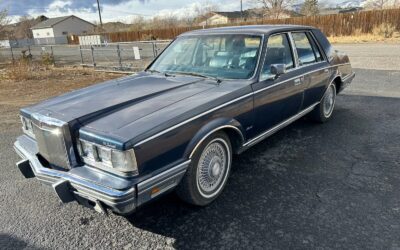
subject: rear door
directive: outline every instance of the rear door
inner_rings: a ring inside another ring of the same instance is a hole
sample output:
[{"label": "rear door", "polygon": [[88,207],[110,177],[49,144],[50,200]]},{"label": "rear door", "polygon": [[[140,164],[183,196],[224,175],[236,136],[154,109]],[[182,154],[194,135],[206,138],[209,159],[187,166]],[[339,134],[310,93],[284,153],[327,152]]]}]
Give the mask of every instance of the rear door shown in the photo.
[{"label": "rear door", "polygon": [[[268,38],[266,53],[259,81],[252,85],[254,93],[254,102],[255,122],[254,127],[251,131],[250,136],[254,137],[275,126],[287,119],[297,114],[302,104],[304,86],[298,69],[297,71],[295,60],[295,52],[291,45],[289,33],[282,33],[273,35]],[[285,64],[287,72],[276,79],[272,78],[273,77],[270,70],[272,64]]]},{"label": "rear door", "polygon": [[307,108],[320,101],[326,89],[329,82],[330,71],[329,64],[323,54],[321,49],[314,38],[311,32],[307,31],[300,32],[292,32],[291,34],[298,58],[299,69],[304,73],[302,84],[304,85],[304,98],[302,106],[302,110]]}]

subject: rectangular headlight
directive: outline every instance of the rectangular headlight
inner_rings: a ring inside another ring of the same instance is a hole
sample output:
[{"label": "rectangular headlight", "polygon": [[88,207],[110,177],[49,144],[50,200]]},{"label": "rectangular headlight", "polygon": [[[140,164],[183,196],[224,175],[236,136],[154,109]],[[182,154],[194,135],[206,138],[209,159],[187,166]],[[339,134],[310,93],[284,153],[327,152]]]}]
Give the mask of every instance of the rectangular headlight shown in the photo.
[{"label": "rectangular headlight", "polygon": [[35,138],[35,134],[34,136],[32,121],[29,119],[23,116],[21,116],[22,129],[24,133],[33,138]]},{"label": "rectangular headlight", "polygon": [[79,140],[78,145],[78,150],[83,162],[87,164],[107,171],[123,173],[127,173],[137,175],[138,171],[136,159],[133,149],[124,151],[113,149],[82,140]]}]

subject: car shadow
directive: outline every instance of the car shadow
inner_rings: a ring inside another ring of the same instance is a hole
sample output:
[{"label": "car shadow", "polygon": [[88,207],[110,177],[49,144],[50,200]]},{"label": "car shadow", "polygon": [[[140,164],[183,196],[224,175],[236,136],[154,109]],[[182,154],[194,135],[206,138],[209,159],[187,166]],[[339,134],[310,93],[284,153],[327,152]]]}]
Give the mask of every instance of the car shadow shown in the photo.
[{"label": "car shadow", "polygon": [[[148,231],[175,239],[174,248],[198,248],[204,246],[221,247],[237,239],[238,246],[243,244],[237,234],[247,234],[245,238],[261,244],[266,240],[269,233],[273,233],[280,229],[274,228],[274,218],[277,210],[301,207],[296,199],[288,199],[294,195],[289,193],[288,186],[294,188],[296,184],[285,175],[293,161],[293,155],[303,155],[303,147],[296,148],[296,145],[287,146],[288,142],[294,140],[301,141],[302,131],[311,131],[319,126],[303,119],[298,121],[240,155],[234,157],[231,175],[227,185],[220,197],[207,207],[197,207],[181,202],[176,195],[172,193],[142,207],[128,219],[134,226]],[[298,211],[302,214],[307,211]]]},{"label": "car shadow", "polygon": [[28,245],[29,244],[24,241],[16,238],[16,237],[6,234],[4,234],[0,233],[0,249],[4,250],[8,250],[8,249],[12,250],[16,250],[29,249],[35,250],[36,248],[33,247]]},{"label": "car shadow", "polygon": [[[240,155],[234,158],[231,175],[223,193],[213,203],[206,207],[191,206],[179,200],[174,192],[138,209],[136,213],[126,218],[134,226],[170,238],[175,248],[187,249],[192,248],[268,248],[311,248],[323,246],[346,246],[348,235],[354,234],[356,227],[369,227],[368,223],[363,221],[365,215],[355,210],[343,211],[351,201],[365,211],[365,197],[357,192],[360,187],[354,186],[349,177],[356,158],[352,155],[345,152],[358,147],[363,139],[357,132],[362,133],[375,126],[365,115],[359,113],[350,103],[336,108],[333,119],[322,125],[313,123],[304,118],[294,123]],[[341,97],[345,101],[355,97]],[[365,241],[370,240],[365,233]]]}]

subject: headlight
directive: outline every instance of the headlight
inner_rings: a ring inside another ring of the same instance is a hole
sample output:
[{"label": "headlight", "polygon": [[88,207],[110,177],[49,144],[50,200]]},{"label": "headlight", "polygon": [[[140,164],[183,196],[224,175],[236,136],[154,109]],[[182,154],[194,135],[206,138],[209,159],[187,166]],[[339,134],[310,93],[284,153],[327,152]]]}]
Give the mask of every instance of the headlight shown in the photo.
[{"label": "headlight", "polygon": [[89,142],[83,140],[79,140],[77,145],[80,156],[82,158],[83,162],[89,165],[106,170],[106,171],[127,173],[135,175],[139,174],[137,166],[136,159],[133,149],[125,151],[116,150]]},{"label": "headlight", "polygon": [[34,136],[32,121],[29,119],[25,117],[21,116],[21,119],[23,132],[33,138],[35,138],[35,134]]}]

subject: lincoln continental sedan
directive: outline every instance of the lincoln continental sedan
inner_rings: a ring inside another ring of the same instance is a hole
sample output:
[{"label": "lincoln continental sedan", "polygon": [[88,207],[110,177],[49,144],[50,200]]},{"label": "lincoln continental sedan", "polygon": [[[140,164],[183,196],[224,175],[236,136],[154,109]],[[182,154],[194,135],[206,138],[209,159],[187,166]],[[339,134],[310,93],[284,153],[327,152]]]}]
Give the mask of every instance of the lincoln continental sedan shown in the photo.
[{"label": "lincoln continental sedan", "polygon": [[140,206],[172,190],[183,200],[194,205],[204,206],[214,201],[222,192],[228,180],[232,164],[233,154],[239,154],[293,122],[306,115],[310,120],[323,123],[331,118],[335,105],[336,97],[355,77],[348,56],[335,50],[321,31],[313,27],[281,25],[277,26],[257,26],[227,27],[192,31],[179,36],[141,73],[81,89],[20,110],[23,133],[15,142],[14,148],[22,160],[16,164],[25,178],[35,178],[44,183],[50,185],[63,203],[74,201],[103,213],[110,211],[124,215],[132,213]]}]

